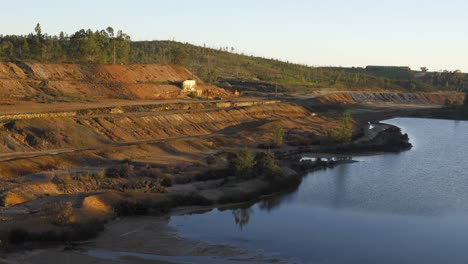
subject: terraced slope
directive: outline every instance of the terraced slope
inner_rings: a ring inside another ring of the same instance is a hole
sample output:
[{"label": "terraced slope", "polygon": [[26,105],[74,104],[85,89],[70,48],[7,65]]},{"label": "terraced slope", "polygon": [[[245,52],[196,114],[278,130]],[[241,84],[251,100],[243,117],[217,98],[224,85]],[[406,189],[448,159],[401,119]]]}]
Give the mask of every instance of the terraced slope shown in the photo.
[{"label": "terraced slope", "polygon": [[173,65],[88,65],[64,64],[15,63],[0,63],[0,97],[4,100],[65,101],[107,98],[132,99],[164,99],[185,97],[181,92],[181,82],[188,79],[195,78],[199,84],[198,88],[202,90],[203,96],[213,96],[228,97],[233,95],[229,92],[218,87],[205,84],[184,67]]},{"label": "terraced slope", "polygon": [[318,97],[319,103],[330,104],[399,104],[426,105],[443,105],[450,104],[459,105],[463,104],[464,98],[464,93],[458,92],[446,92],[416,93],[392,92],[373,92],[362,91],[358,92],[339,92],[331,93]]}]

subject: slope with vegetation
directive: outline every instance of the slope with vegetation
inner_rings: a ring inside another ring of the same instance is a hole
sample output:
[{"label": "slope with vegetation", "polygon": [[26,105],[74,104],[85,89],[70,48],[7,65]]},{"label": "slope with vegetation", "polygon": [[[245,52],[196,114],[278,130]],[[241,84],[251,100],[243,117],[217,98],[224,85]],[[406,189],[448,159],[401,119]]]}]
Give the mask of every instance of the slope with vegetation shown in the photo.
[{"label": "slope with vegetation", "polygon": [[412,71],[406,68],[392,67],[382,68],[374,67],[362,68],[314,67],[235,53],[235,49],[227,47],[216,49],[171,41],[131,41],[130,36],[120,31],[116,31],[111,27],[101,30],[81,30],[70,35],[62,32],[57,36],[42,34],[42,30],[39,24],[35,27],[35,33],[24,36],[12,35],[0,36],[0,59],[4,61],[31,61],[47,63],[79,63],[108,64],[112,63],[123,64],[177,64],[185,66],[206,82],[247,90],[257,90],[271,92],[276,90],[283,91],[307,91],[316,88],[363,89],[387,89],[411,91],[462,90],[468,87],[468,76],[460,71],[429,72],[424,66],[420,71]]},{"label": "slope with vegetation", "polygon": [[[180,43],[172,41],[145,41],[131,43],[132,51],[130,55],[130,61],[134,63],[180,63],[191,69],[203,79],[209,82],[215,82],[223,86],[274,92],[277,87],[281,91],[307,91],[316,88],[361,89],[387,89],[411,91],[460,90],[468,87],[468,77],[459,71],[429,72],[404,71],[397,69],[390,69],[382,71],[376,71],[371,68],[312,67],[304,65],[234,53],[234,49],[223,48],[217,49],[196,46],[186,43]],[[177,58],[174,62],[173,53],[177,54]]]}]

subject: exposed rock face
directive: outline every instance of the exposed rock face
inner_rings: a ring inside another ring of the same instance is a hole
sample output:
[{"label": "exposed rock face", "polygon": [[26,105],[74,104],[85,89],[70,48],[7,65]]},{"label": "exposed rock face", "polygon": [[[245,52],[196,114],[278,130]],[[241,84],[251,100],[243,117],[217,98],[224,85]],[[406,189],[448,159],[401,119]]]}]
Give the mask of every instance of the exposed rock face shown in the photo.
[{"label": "exposed rock face", "polygon": [[[63,64],[16,63],[0,63],[0,98],[12,100],[33,99],[43,97],[65,97],[70,100],[75,98],[110,98],[133,99],[164,99],[181,97],[182,82],[192,78],[192,73],[183,67],[175,65],[87,65]],[[233,94],[219,87],[207,85],[197,78],[198,87],[204,95],[227,97],[233,96]]]},{"label": "exposed rock face", "polygon": [[463,93],[455,92],[412,93],[397,92],[341,92],[324,95],[320,97],[319,102],[326,104],[328,103],[335,104],[409,104],[444,105],[448,103],[458,105],[463,103],[464,95]]},{"label": "exposed rock face", "polygon": [[[301,107],[285,104],[268,104],[268,102],[244,102],[234,103],[226,102],[220,105],[212,104],[212,108],[202,104],[185,105],[181,103],[180,107],[186,108],[188,106],[203,108],[208,107],[205,111],[194,111],[186,110],[181,112],[177,111],[154,111],[150,108],[136,109],[102,109],[81,113],[77,112],[7,115],[8,118],[17,118],[12,121],[6,121],[0,129],[0,138],[5,143],[0,145],[0,149],[2,153],[62,148],[67,147],[79,148],[104,144],[172,138],[176,137],[205,135],[247,122],[253,121],[257,119],[271,119],[283,117],[292,117],[307,116],[307,111]],[[130,111],[124,114],[124,110]],[[225,108],[229,106],[235,108]]]}]

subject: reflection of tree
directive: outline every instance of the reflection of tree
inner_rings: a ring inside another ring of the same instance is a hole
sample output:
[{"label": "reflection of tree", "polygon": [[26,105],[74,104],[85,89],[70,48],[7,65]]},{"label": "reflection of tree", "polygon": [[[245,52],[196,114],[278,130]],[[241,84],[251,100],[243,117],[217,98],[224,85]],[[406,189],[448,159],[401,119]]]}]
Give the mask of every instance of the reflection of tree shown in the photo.
[{"label": "reflection of tree", "polygon": [[244,226],[246,226],[248,223],[250,219],[251,208],[240,208],[238,209],[233,209],[232,212],[235,222],[239,227],[242,230]]},{"label": "reflection of tree", "polygon": [[281,203],[284,197],[282,196],[272,196],[274,197],[269,197],[265,199],[260,202],[259,207],[260,209],[265,210],[269,212],[274,209],[278,207]]},{"label": "reflection of tree", "polygon": [[[336,208],[341,208],[343,205],[345,201],[347,186],[346,188],[348,171],[348,166],[339,166],[337,169],[337,174],[335,178],[335,194],[333,202],[333,206]],[[345,156],[345,160],[351,160],[346,157]]]}]

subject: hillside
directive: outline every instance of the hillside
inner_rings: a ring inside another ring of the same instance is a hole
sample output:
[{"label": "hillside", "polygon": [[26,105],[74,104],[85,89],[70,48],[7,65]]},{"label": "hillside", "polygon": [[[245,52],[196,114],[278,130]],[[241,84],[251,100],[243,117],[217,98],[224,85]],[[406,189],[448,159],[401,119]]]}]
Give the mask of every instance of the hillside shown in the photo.
[{"label": "hillside", "polygon": [[[131,41],[130,36],[120,30],[116,31],[110,27],[100,30],[80,30],[70,35],[62,32],[59,36],[44,35],[39,24],[35,27],[35,34],[23,35],[0,35],[0,60],[6,62],[27,62],[57,64],[91,64],[95,65],[124,64],[147,64],[180,65],[184,66],[192,71],[207,83],[216,84],[226,88],[235,88],[239,90],[270,93],[276,90],[280,91],[299,91],[306,92],[319,88],[330,88],[346,90],[379,90],[386,89],[404,91],[461,91],[468,87],[468,76],[460,71],[428,72],[426,68],[422,71],[411,71],[408,67],[365,68],[313,67],[276,60],[238,54],[234,47],[224,47],[217,49],[203,47],[172,41]],[[311,53],[317,52],[311,49]]]},{"label": "hillside", "polygon": [[[192,73],[182,66],[172,65],[99,65],[65,64],[17,63],[0,63],[0,95],[3,100],[28,100],[41,102],[58,101],[78,101],[110,98],[117,99],[166,99],[187,97],[181,91],[181,83],[185,80],[192,78]],[[198,88],[204,97],[213,96],[229,97],[231,94],[225,90],[215,86],[205,84],[198,79]]]},{"label": "hillside", "polygon": [[131,63],[179,63],[193,70],[201,78],[208,82],[212,82],[227,87],[234,87],[241,90],[265,91],[272,92],[277,88],[281,91],[309,91],[315,88],[334,88],[351,90],[366,89],[380,90],[385,89],[411,91],[429,91],[444,90],[459,91],[468,87],[468,77],[459,71],[429,72],[410,71],[388,68],[390,69],[378,70],[371,68],[314,67],[313,67],[276,60],[244,55],[235,53],[234,49],[225,48],[215,49],[197,46],[189,44],[170,41],[143,41],[141,42],[131,42],[131,51],[129,59]]}]

